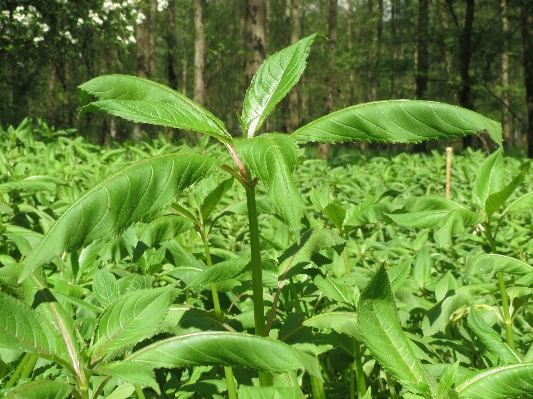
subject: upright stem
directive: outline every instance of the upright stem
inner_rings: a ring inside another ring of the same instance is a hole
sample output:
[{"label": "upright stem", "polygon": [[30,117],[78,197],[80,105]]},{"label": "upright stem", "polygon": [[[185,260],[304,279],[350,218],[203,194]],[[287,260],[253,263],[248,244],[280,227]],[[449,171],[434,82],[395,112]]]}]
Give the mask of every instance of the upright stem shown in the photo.
[{"label": "upright stem", "polygon": [[38,355],[34,354],[33,353],[24,367],[24,368],[20,376],[21,379],[25,379],[29,377],[38,359]]},{"label": "upright stem", "polygon": [[[515,347],[514,335],[512,323],[512,319],[510,315],[509,306],[509,300],[507,295],[505,283],[502,271],[497,271],[498,279],[498,283],[502,302],[503,320],[505,326],[506,332],[506,339],[509,345],[514,349]],[[496,248],[496,243],[490,231],[490,227],[487,222],[483,225],[484,229],[484,233],[491,247],[491,253],[497,253]]]},{"label": "upright stem", "polygon": [[[224,366],[224,370],[227,387],[228,395],[228,399],[237,399],[237,395],[232,367],[228,366]],[[224,315],[221,309],[220,304],[217,288],[215,283],[211,283],[210,286],[212,294],[214,306],[215,314],[219,320],[223,320]],[[206,258],[207,266],[210,267],[212,266],[212,260],[206,235],[202,228],[198,229],[203,242]]]},{"label": "upright stem", "polygon": [[365,379],[361,357],[361,349],[360,344],[354,337],[355,358],[356,378],[357,390],[359,399],[365,396],[367,389]]},{"label": "upright stem", "polygon": [[311,385],[312,391],[312,398],[315,399],[326,399],[324,387],[323,383],[318,377],[311,375],[310,376]]},{"label": "upright stem", "polygon": [[[255,334],[259,336],[266,337],[266,322],[264,312],[262,273],[258,222],[255,195],[255,185],[246,185],[246,192],[248,212],[251,255],[252,283],[254,310]],[[259,374],[260,386],[268,386],[272,385],[272,377],[270,373],[260,372]]]},{"label": "upright stem", "polygon": [[21,373],[25,367],[32,355],[33,354],[27,353],[26,353],[11,376],[9,380],[4,387],[5,388],[9,388],[13,387],[15,383],[18,379]]},{"label": "upright stem", "polygon": [[134,384],[136,385],[134,385],[137,396],[138,399],[145,399],[145,396],[142,389],[140,385]]},{"label": "upright stem", "polygon": [[345,268],[346,274],[347,276],[351,276],[351,271],[349,263],[349,258],[346,246],[345,246],[343,250],[343,256]]}]

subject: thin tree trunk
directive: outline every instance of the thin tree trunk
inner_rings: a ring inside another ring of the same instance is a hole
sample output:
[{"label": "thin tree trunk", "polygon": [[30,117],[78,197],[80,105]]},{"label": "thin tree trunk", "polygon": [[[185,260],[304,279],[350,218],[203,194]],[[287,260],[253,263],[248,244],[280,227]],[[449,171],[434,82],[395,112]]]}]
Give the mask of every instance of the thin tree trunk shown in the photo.
[{"label": "thin tree trunk", "polygon": [[245,72],[246,86],[248,86],[259,67],[266,58],[266,0],[246,0],[245,7],[245,17],[244,38],[246,54]]},{"label": "thin tree trunk", "polygon": [[[422,100],[426,99],[426,94],[428,82],[428,71],[429,67],[428,62],[428,41],[429,5],[429,0],[419,0],[418,17],[418,25],[417,46],[415,72],[415,100]],[[427,142],[422,142],[417,144],[413,148],[415,152],[423,152],[427,151]]]},{"label": "thin tree trunk", "polygon": [[379,73],[381,57],[381,44],[383,21],[383,0],[372,0],[372,20],[374,24],[372,39],[372,52],[373,56],[372,65],[370,69],[371,97],[371,101],[378,101],[380,85],[379,78]]},{"label": "thin tree trunk", "polygon": [[502,121],[503,137],[507,146],[514,146],[511,125],[511,115],[509,111],[510,104],[509,91],[509,60],[508,56],[509,42],[508,38],[509,32],[509,23],[507,13],[507,0],[502,0],[501,7],[503,43],[502,64],[502,98],[503,108],[502,110],[503,114]]},{"label": "thin tree trunk", "polygon": [[167,78],[168,84],[172,89],[177,90],[177,75],[176,66],[177,62],[176,60],[177,40],[176,17],[176,0],[170,0],[168,4],[167,11],[167,28],[166,32],[167,54]]},{"label": "thin tree trunk", "polygon": [[[354,13],[354,0],[348,0],[348,33],[347,31],[348,38],[348,49],[350,57],[353,59],[353,21],[355,16]],[[355,76],[354,67],[352,66],[349,73],[349,105],[355,104]]]},{"label": "thin tree trunk", "polygon": [[[289,117],[287,123],[287,132],[291,133],[297,129],[299,125],[299,101],[298,84],[296,84],[289,93]],[[290,11],[291,29],[291,44],[295,43],[299,40],[300,34],[300,17],[299,12],[300,4],[300,0],[292,0]],[[290,0],[287,3],[288,5]]]},{"label": "thin tree trunk", "polygon": [[[475,7],[474,0],[465,0],[466,4],[466,9],[465,20],[460,43],[460,52],[459,56],[460,68],[460,86],[458,95],[460,106],[469,109],[473,109],[473,100],[471,91],[469,70],[472,52],[471,42]],[[463,137],[463,148],[470,147],[472,146],[472,137],[471,135]]]},{"label": "thin tree trunk", "polygon": [[[335,55],[337,36],[337,0],[329,0],[329,10],[328,23],[329,27],[328,58],[328,70],[326,74],[325,87],[326,85],[325,106],[325,115],[329,114],[334,111],[334,104],[336,88],[335,75]],[[317,158],[328,159],[330,146],[329,143],[320,143],[318,149]]]},{"label": "thin tree trunk", "polygon": [[205,66],[204,56],[205,48],[205,32],[204,28],[205,0],[194,0],[194,16],[195,34],[194,57],[194,100],[201,105],[205,105],[205,85],[203,73]]},{"label": "thin tree trunk", "polygon": [[521,9],[521,17],[522,39],[524,59],[524,72],[526,95],[526,101],[528,120],[527,132],[528,150],[528,158],[533,158],[533,6],[531,3],[523,2]]}]

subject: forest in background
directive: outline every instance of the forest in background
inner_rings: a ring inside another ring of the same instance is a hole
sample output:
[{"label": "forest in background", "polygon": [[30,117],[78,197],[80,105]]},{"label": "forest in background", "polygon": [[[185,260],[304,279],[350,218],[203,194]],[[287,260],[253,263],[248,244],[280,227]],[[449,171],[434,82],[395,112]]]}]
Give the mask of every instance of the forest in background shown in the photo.
[{"label": "forest in background", "polygon": [[[304,77],[266,122],[266,131],[290,132],[309,121],[340,108],[365,102],[399,98],[441,101],[472,109],[502,123],[506,147],[528,148],[528,155],[533,158],[533,2],[529,0],[166,0],[25,0],[0,0],[0,122],[1,126],[18,125],[25,117],[42,118],[57,128],[77,128],[80,134],[102,144],[114,140],[142,139],[144,131],[154,136],[159,129],[136,125],[102,114],[91,114],[77,119],[80,104],[77,86],[99,75],[117,73],[145,77],[169,86],[191,97],[224,121],[233,135],[239,135],[237,115],[241,111],[244,92],[263,58],[316,31],[330,39],[315,42]],[[468,138],[463,140],[463,146],[480,146]],[[177,133],[171,129],[162,132],[170,138]],[[424,150],[426,146],[422,145],[414,150]]]}]

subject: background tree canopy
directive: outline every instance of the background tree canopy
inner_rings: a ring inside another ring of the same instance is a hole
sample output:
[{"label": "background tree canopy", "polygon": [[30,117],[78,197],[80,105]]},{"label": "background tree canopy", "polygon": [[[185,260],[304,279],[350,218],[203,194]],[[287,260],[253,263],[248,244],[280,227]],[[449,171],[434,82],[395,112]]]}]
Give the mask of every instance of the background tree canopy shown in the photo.
[{"label": "background tree canopy", "polygon": [[[297,87],[267,120],[267,131],[293,131],[304,123],[332,110],[367,101],[402,98],[415,98],[446,102],[472,109],[504,124],[505,145],[526,147],[529,126],[533,123],[533,15],[531,2],[524,0],[180,0],[95,0],[0,0],[0,124],[19,124],[24,117],[42,117],[59,128],[76,127],[80,133],[94,140],[142,138],[142,129],[153,135],[157,130],[120,121],[103,114],[93,114],[78,120],[78,85],[96,76],[113,73],[127,74],[150,78],[180,91],[206,106],[226,123],[232,134],[239,134],[234,109],[240,108],[241,94],[264,57],[311,33],[318,32],[331,40],[318,40],[308,60],[311,65]],[[533,133],[529,133],[530,153],[533,157]],[[174,132],[169,129],[163,133],[171,136]]]}]

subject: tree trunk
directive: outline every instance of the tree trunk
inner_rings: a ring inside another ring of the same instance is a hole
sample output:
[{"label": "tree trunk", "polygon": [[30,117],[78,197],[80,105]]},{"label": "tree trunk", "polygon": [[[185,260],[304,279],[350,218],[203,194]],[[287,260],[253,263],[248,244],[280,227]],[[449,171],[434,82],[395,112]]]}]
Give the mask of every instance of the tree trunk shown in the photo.
[{"label": "tree trunk", "polygon": [[380,83],[379,80],[379,74],[381,54],[381,45],[383,21],[383,0],[372,0],[372,19],[374,26],[372,37],[372,64],[370,71],[371,94],[370,101],[377,101],[379,96]]},{"label": "tree trunk", "polygon": [[244,38],[246,54],[245,71],[246,86],[248,86],[259,67],[266,58],[266,0],[246,0],[245,7],[245,17]]},{"label": "tree trunk", "polygon": [[176,0],[170,0],[167,9],[167,28],[166,32],[167,54],[167,78],[168,84],[172,89],[177,90],[177,73],[176,69],[177,59],[176,55],[177,45],[176,13]]},{"label": "tree trunk", "polygon": [[[354,12],[354,0],[349,0],[348,5],[348,33],[347,31],[348,39],[348,50],[350,55],[354,54],[353,53],[353,22],[355,17]],[[355,74],[353,64],[350,68],[349,77],[349,95],[348,106],[355,104]]]},{"label": "tree trunk", "polygon": [[[416,100],[425,100],[428,82],[428,71],[429,67],[428,62],[428,33],[429,11],[429,0],[419,0],[418,17],[417,51],[415,60],[415,91],[414,96]],[[422,142],[414,145],[414,152],[427,152],[427,142]]]},{"label": "tree trunk", "polygon": [[[334,104],[336,88],[335,75],[335,55],[337,36],[337,0],[329,0],[329,10],[328,23],[329,27],[328,58],[328,70],[326,74],[325,85],[326,89],[325,102],[325,115],[329,114],[334,111]],[[329,155],[329,143],[320,143],[318,149],[317,158],[328,159]]]},{"label": "tree trunk", "polygon": [[[289,93],[289,117],[287,123],[287,132],[290,133],[294,132],[299,126],[299,102],[298,83],[293,87]],[[291,44],[295,43],[299,40],[300,34],[300,17],[299,12],[300,4],[300,0],[292,0],[290,11],[291,29]],[[289,4],[288,0],[287,4]]]},{"label": "tree trunk", "polygon": [[[460,86],[458,95],[460,106],[469,109],[473,110],[473,100],[471,91],[469,70],[472,52],[471,42],[475,8],[474,7],[474,0],[466,0],[466,9],[464,26],[460,42],[460,52],[459,56],[460,70]],[[471,134],[468,136],[463,137],[463,148],[471,147],[473,142]]]},{"label": "tree trunk", "polygon": [[509,110],[510,106],[509,87],[509,60],[508,56],[509,42],[508,38],[509,32],[509,23],[507,13],[507,0],[502,0],[501,5],[502,26],[503,42],[502,65],[502,98],[503,108],[502,110],[503,114],[502,121],[503,137],[507,146],[514,146],[511,125],[511,115]]},{"label": "tree trunk", "polygon": [[194,19],[195,31],[194,54],[194,101],[203,106],[205,105],[205,85],[203,73],[205,66],[204,56],[205,48],[205,32],[204,28],[205,22],[204,18],[205,10],[205,0],[194,0]]},{"label": "tree trunk", "polygon": [[527,132],[528,152],[528,158],[533,158],[533,4],[524,1],[521,8],[521,20],[522,38],[524,61],[524,72],[526,95],[526,101],[528,120]]}]

